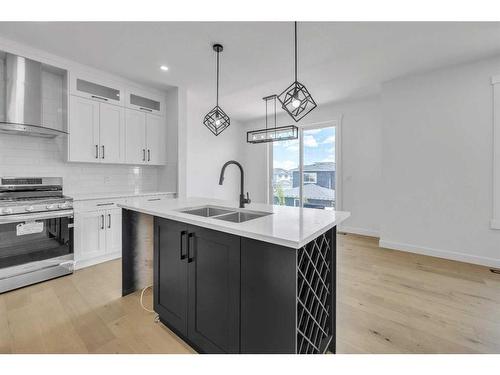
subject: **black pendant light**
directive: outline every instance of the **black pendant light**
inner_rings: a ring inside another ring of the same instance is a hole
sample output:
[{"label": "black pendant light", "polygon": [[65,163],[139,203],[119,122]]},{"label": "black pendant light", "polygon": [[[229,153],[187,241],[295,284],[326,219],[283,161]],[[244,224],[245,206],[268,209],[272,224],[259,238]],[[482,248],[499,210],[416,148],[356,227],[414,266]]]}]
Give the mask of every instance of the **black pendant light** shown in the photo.
[{"label": "black pendant light", "polygon": [[297,122],[300,120],[316,107],[317,105],[309,92],[304,85],[297,80],[297,22],[294,22],[294,29],[295,32],[294,37],[295,43],[294,47],[295,53],[295,81],[281,93],[278,97],[283,109]]},{"label": "black pendant light", "polygon": [[[281,127],[277,127],[276,112],[276,103],[277,95],[272,95],[262,98],[265,102],[266,108],[265,129],[256,130],[247,132],[247,142],[256,144],[257,143],[263,143],[296,139],[298,138],[298,127],[294,125],[283,126]],[[274,102],[274,127],[268,128],[268,104],[272,99]]]},{"label": "black pendant light", "polygon": [[203,122],[206,127],[216,136],[217,136],[230,125],[230,119],[228,115],[219,107],[218,98],[219,100],[219,53],[223,51],[223,46],[220,44],[214,44],[213,49],[216,53],[217,68],[216,101],[216,105],[210,112],[205,115]]}]

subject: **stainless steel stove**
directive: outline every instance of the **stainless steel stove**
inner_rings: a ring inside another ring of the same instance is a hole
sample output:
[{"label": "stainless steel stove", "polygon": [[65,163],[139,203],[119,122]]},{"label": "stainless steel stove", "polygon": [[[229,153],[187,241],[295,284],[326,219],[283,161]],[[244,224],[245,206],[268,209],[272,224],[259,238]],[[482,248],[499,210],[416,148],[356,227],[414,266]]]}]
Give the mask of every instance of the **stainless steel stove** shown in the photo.
[{"label": "stainless steel stove", "polygon": [[72,273],[74,264],[73,243],[73,203],[71,198],[63,195],[62,177],[2,177],[0,181],[0,293],[38,282]]}]

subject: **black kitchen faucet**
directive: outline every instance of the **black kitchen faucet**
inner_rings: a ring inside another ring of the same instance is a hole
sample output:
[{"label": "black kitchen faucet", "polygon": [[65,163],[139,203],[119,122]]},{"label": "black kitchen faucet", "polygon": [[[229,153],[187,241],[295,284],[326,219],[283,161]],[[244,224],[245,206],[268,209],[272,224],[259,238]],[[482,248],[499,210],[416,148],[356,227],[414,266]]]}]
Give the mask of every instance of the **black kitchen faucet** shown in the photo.
[{"label": "black kitchen faucet", "polygon": [[237,165],[239,167],[240,171],[241,180],[240,184],[240,188],[239,207],[244,209],[244,205],[247,204],[251,203],[248,192],[247,191],[246,196],[245,198],[244,191],[244,173],[243,168],[239,162],[232,160],[226,162],[223,166],[221,170],[219,181],[219,185],[223,184],[225,170],[228,165],[233,164]]}]

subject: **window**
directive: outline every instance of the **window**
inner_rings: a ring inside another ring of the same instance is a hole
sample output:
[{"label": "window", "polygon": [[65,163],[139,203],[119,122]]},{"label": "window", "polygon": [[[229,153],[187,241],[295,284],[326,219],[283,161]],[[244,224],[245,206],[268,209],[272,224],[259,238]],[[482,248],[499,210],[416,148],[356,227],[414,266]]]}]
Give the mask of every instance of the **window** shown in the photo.
[{"label": "window", "polygon": [[329,124],[321,126],[305,126],[300,128],[298,140],[271,143],[272,161],[271,159],[272,176],[271,197],[273,204],[323,209],[336,209],[336,175],[337,171],[336,164],[336,138],[338,134],[338,124]]},{"label": "window", "polygon": [[304,184],[311,183],[316,184],[317,182],[317,173],[305,172],[304,173]]}]

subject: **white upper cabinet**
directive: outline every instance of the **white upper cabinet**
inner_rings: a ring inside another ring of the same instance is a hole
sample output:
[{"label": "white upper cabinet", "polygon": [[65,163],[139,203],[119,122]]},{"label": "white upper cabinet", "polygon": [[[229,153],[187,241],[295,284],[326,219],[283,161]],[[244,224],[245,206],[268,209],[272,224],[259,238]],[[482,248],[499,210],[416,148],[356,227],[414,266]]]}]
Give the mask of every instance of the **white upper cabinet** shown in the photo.
[{"label": "white upper cabinet", "polygon": [[166,163],[166,140],[165,123],[164,118],[158,116],[152,115],[146,115],[146,135],[147,157],[147,161],[149,164],[160,165]]},{"label": "white upper cabinet", "polygon": [[165,118],[151,114],[126,108],[125,135],[125,151],[127,163],[157,165],[161,165],[166,163],[166,139]]},{"label": "white upper cabinet", "polygon": [[74,96],[71,96],[70,101],[69,134],[69,160],[80,162],[99,162],[99,103],[86,99]]},{"label": "white upper cabinet", "polygon": [[106,79],[79,72],[70,72],[69,126],[68,161],[81,162],[162,165],[166,163],[166,136],[165,99],[160,93],[138,89],[130,87],[125,90],[121,86]]},{"label": "white upper cabinet", "polygon": [[154,114],[162,116],[165,114],[165,105],[164,98],[160,95],[153,93],[137,89],[128,89],[126,92],[125,106],[128,108],[138,110],[143,112],[148,113]]},{"label": "white upper cabinet", "polygon": [[70,80],[70,90],[71,94],[87,98],[93,100],[106,103],[123,106],[124,102],[123,98],[124,94],[123,88],[119,85],[111,81],[100,79],[89,74],[78,72],[72,72]]},{"label": "white upper cabinet", "polygon": [[127,163],[138,164],[146,162],[146,116],[144,113],[134,110],[126,109],[125,134],[125,152],[126,156],[125,158]]},{"label": "white upper cabinet", "polygon": [[124,108],[104,103],[100,103],[92,100],[71,95],[70,101],[69,144],[68,160],[78,162],[121,163],[125,160],[124,131],[125,122],[124,119]]},{"label": "white upper cabinet", "polygon": [[125,157],[124,152],[124,109],[116,106],[104,103],[100,103],[100,122],[99,120],[100,129],[99,136],[100,134],[101,160],[102,160],[108,163],[116,163],[123,162]]}]

